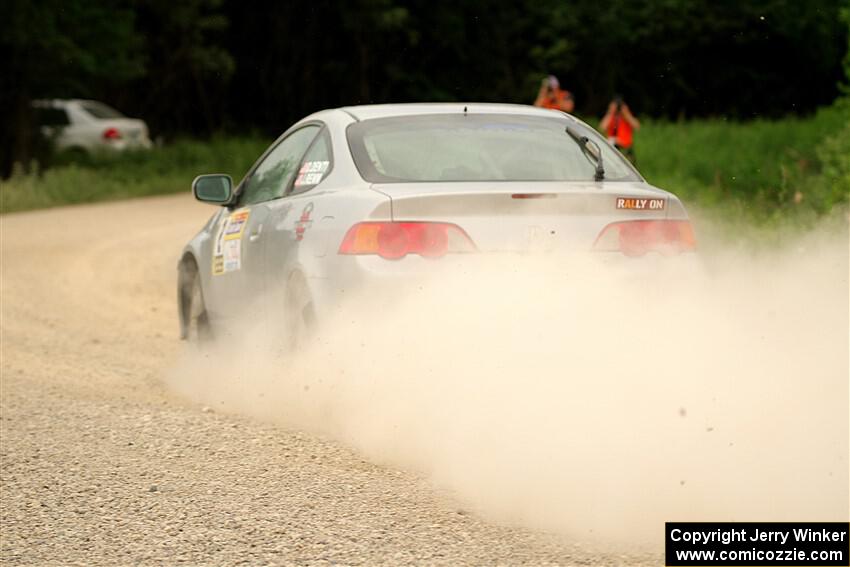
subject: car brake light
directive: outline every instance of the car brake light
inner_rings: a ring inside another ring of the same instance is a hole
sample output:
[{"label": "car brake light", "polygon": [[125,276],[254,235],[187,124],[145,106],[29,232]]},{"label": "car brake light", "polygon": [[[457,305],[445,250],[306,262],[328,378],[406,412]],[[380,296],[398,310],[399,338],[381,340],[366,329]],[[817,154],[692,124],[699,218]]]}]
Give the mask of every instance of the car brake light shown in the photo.
[{"label": "car brake light", "polygon": [[657,252],[667,255],[677,254],[682,252],[693,251],[696,247],[696,239],[690,222],[686,220],[636,220],[611,223],[605,227],[594,242],[594,251],[618,251],[627,256],[634,257],[642,256],[648,252]]},{"label": "car brake light", "polygon": [[102,137],[106,140],[117,140],[122,138],[121,132],[115,127],[110,127],[103,131]]},{"label": "car brake light", "polygon": [[342,241],[338,253],[349,255],[363,255],[376,254],[386,259],[399,259],[408,254],[417,254],[424,257],[437,258],[449,253],[475,252],[476,248],[465,232],[455,224],[432,222],[364,222],[356,224],[349,229]]}]

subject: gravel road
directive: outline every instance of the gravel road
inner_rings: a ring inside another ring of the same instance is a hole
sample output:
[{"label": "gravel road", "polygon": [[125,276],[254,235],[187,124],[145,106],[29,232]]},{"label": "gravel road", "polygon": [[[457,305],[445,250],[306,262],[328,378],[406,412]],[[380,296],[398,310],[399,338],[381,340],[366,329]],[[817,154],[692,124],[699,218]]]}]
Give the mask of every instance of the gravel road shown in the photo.
[{"label": "gravel road", "polygon": [[183,400],[167,390],[161,377],[180,353],[174,302],[175,262],[179,247],[200,227],[212,210],[183,195],[0,216],[2,244],[2,341],[2,398],[0,402],[2,509],[0,561],[3,565],[138,565],[161,564],[220,565],[515,565],[634,564],[647,558],[599,553],[557,536],[489,523],[412,473],[371,464],[340,444],[241,416],[217,413]]}]

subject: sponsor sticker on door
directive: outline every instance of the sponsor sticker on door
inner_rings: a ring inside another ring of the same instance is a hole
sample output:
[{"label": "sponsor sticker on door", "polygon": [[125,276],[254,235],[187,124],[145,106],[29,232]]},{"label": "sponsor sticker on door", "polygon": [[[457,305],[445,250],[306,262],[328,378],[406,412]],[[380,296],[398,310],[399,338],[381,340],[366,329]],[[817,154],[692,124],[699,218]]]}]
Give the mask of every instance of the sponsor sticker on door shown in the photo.
[{"label": "sponsor sticker on door", "polygon": [[241,250],[242,238],[250,213],[250,209],[240,209],[223,218],[220,222],[214,243],[212,263],[212,275],[219,275],[241,269]]}]

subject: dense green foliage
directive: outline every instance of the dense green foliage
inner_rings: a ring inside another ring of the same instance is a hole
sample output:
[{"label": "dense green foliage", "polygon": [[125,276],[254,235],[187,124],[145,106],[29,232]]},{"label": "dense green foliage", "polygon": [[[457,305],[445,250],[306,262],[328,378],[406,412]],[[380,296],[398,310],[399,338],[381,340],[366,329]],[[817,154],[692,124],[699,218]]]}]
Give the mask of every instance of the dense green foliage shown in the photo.
[{"label": "dense green foliage", "polygon": [[[327,107],[373,102],[462,100],[530,102],[542,76],[554,72],[576,96],[576,110],[594,123],[613,93],[622,93],[645,124],[635,139],[640,169],[650,182],[678,193],[690,206],[722,212],[730,218],[767,222],[776,218],[814,219],[847,204],[850,193],[850,0],[749,0],[733,3],[704,0],[612,0],[604,4],[588,0],[530,0],[496,5],[478,0],[446,2],[427,0],[297,0],[287,3],[259,0],[249,6],[228,0],[7,0],[0,37],[0,175],[0,205],[3,212],[188,190],[191,179],[199,172],[222,171],[240,177],[266,145],[268,139],[308,112]],[[95,157],[81,163],[52,162],[40,153],[28,106],[32,98],[77,96],[102,99],[148,122],[154,134],[178,140],[148,152]]]},{"label": "dense green foliage", "polygon": [[27,160],[34,155],[39,155],[39,140],[30,122],[30,99],[54,93],[89,92],[100,84],[125,84],[145,74],[140,39],[134,25],[134,13],[129,7],[103,2],[67,2],[63,0],[8,0],[1,11],[3,19],[0,29],[0,137],[0,175],[6,173],[14,162]]},{"label": "dense green foliage", "polygon": [[821,110],[809,119],[789,118],[777,121],[759,120],[742,123],[714,120],[679,122],[647,122],[636,138],[639,167],[650,182],[675,192],[692,205],[702,208],[737,208],[738,212],[762,220],[791,213],[821,215],[830,211],[836,205],[847,202],[850,190],[850,113],[844,104]]},{"label": "dense green foliage", "polygon": [[466,100],[504,102],[531,102],[542,77],[553,72],[576,96],[578,113],[599,115],[614,93],[622,93],[639,116],[671,119],[709,116],[739,119],[806,114],[835,100],[848,40],[848,23],[837,16],[849,0],[742,0],[734,3],[705,0],[609,0],[523,0],[506,4],[477,0],[311,0],[238,2],[225,0],[5,0],[0,39],[0,175],[10,172],[13,160],[29,164],[34,148],[27,99],[81,97],[100,99],[148,122],[155,136],[175,137],[258,131],[270,137],[312,110],[368,102]]}]

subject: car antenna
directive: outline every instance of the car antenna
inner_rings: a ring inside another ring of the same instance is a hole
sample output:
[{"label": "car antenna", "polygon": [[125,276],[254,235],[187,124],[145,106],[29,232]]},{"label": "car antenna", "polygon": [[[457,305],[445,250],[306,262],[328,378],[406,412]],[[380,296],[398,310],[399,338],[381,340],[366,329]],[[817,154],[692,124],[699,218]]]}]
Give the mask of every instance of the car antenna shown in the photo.
[{"label": "car antenna", "polygon": [[466,114],[467,116],[467,106],[464,106],[463,112],[465,116]]}]

